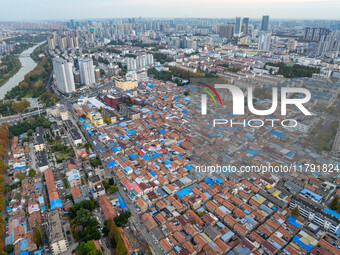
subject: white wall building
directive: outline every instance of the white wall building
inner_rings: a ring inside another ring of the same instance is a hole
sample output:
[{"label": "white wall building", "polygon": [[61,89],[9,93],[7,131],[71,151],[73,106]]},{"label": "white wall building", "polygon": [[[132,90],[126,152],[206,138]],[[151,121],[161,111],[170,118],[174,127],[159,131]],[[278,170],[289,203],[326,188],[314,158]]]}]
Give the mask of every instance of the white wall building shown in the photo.
[{"label": "white wall building", "polygon": [[53,68],[55,76],[57,87],[59,91],[66,93],[70,93],[75,91],[75,86],[73,72],[72,67],[73,69],[73,64],[63,59],[59,58],[54,58],[53,61]]},{"label": "white wall building", "polygon": [[95,83],[95,75],[93,63],[92,59],[88,58],[83,59],[79,60],[79,69],[81,81],[81,83],[87,85],[91,85]]},{"label": "white wall building", "polygon": [[261,35],[260,33],[258,47],[259,50],[268,51],[270,49],[271,43],[271,34],[269,33],[262,33]]}]

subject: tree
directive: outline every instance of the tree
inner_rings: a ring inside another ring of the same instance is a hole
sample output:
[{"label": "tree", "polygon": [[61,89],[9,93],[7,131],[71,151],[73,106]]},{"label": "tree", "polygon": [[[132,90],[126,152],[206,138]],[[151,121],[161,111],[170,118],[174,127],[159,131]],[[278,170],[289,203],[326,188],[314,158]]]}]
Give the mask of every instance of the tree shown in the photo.
[{"label": "tree", "polygon": [[339,202],[339,197],[337,194],[329,204],[328,207],[333,210],[338,211],[339,211],[340,207]]},{"label": "tree", "polygon": [[120,215],[115,217],[114,219],[114,223],[115,223],[117,227],[120,227],[126,224],[127,224],[128,220],[131,216],[132,215],[130,211],[126,211],[120,214]]},{"label": "tree", "polygon": [[292,211],[292,215],[296,217],[299,217],[300,215],[299,209],[297,205]]},{"label": "tree", "polygon": [[76,251],[76,255],[100,255],[102,254],[101,251],[97,250],[95,245],[92,241],[88,241],[86,242],[81,242],[77,248]]},{"label": "tree", "polygon": [[38,247],[42,246],[43,243],[42,242],[41,234],[38,228],[33,228],[33,240],[34,242],[37,246]]},{"label": "tree", "polygon": [[118,190],[116,186],[115,185],[111,185],[109,189],[109,193],[114,193]]},{"label": "tree", "polygon": [[190,93],[189,89],[188,91],[187,89],[184,93],[185,96],[188,96]]},{"label": "tree", "polygon": [[111,121],[109,116],[106,116],[104,120],[106,124],[110,124]]},{"label": "tree", "polygon": [[36,170],[32,169],[30,169],[29,172],[29,177],[34,177],[36,174]]},{"label": "tree", "polygon": [[12,253],[14,250],[14,246],[10,244],[8,246],[7,244],[4,248],[4,251],[8,254]]},{"label": "tree", "polygon": [[91,212],[89,210],[82,208],[81,208],[77,211],[76,222],[77,223],[85,227],[85,226],[89,225],[87,224],[91,221],[92,215],[91,217]]}]

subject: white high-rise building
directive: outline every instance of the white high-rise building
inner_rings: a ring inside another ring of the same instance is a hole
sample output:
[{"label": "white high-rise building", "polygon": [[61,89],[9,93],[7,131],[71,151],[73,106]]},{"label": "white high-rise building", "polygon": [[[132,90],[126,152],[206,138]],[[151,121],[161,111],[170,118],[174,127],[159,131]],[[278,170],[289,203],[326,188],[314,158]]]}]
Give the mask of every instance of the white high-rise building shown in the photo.
[{"label": "white high-rise building", "polygon": [[95,83],[95,76],[93,63],[92,59],[88,58],[83,59],[79,60],[79,70],[82,84],[91,85]]},{"label": "white high-rise building", "polygon": [[148,66],[148,67],[153,65],[154,63],[154,59],[152,54],[146,54],[146,66]]},{"label": "white high-rise building", "polygon": [[262,33],[261,35],[260,33],[258,47],[259,50],[268,51],[270,49],[271,43],[271,34],[269,33]]},{"label": "white high-rise building", "polygon": [[59,58],[54,58],[53,61],[53,68],[57,85],[58,90],[65,93],[70,93],[75,91],[75,86],[73,72],[73,64],[63,59]]},{"label": "white high-rise building", "polygon": [[137,56],[137,68],[145,68],[146,66],[146,56],[144,55],[139,55],[141,56]]},{"label": "white high-rise building", "polygon": [[127,69],[129,71],[133,71],[137,69],[137,64],[136,59],[132,58],[128,58],[126,59]]}]

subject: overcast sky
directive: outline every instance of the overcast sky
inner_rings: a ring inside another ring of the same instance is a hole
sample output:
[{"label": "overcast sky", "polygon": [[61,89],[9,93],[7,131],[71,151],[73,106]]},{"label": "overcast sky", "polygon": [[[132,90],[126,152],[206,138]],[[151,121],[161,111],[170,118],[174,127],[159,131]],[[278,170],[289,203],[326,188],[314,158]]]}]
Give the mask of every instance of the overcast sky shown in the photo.
[{"label": "overcast sky", "polygon": [[236,16],[255,18],[261,18],[261,16],[266,14],[273,18],[302,19],[340,19],[340,0],[170,0],[68,0],[0,0],[0,20],[4,21],[25,20],[75,19],[94,18],[141,17],[171,18],[174,17],[203,17],[232,18]]}]

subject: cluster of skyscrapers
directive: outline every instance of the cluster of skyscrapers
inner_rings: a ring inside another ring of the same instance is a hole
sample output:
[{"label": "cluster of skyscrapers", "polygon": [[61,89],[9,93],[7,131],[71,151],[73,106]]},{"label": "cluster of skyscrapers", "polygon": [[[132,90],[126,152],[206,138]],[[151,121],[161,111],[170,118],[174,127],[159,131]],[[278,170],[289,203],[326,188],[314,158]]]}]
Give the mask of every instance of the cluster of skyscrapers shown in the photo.
[{"label": "cluster of skyscrapers", "polygon": [[48,43],[48,46],[50,50],[54,50],[57,48],[61,50],[79,48],[79,44],[78,33],[75,31],[69,32],[66,30],[61,30],[61,31],[58,35],[56,31],[54,31],[48,35],[47,39]]},{"label": "cluster of skyscrapers", "polygon": [[[75,91],[74,71],[74,67],[73,63],[58,57],[53,59],[53,66],[55,77],[57,87],[60,92],[65,93],[71,93]],[[92,59],[88,58],[84,58],[78,60],[79,66],[79,71],[80,75],[81,83],[85,85],[92,85],[96,82],[95,76],[95,72],[93,63]]]}]

